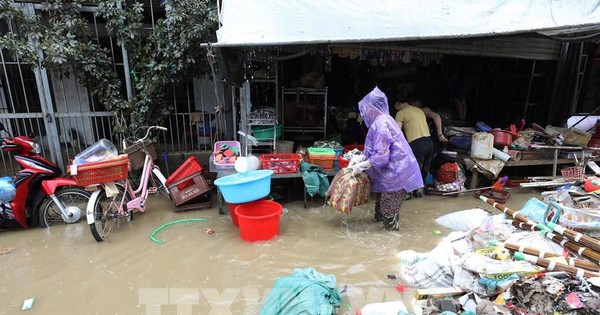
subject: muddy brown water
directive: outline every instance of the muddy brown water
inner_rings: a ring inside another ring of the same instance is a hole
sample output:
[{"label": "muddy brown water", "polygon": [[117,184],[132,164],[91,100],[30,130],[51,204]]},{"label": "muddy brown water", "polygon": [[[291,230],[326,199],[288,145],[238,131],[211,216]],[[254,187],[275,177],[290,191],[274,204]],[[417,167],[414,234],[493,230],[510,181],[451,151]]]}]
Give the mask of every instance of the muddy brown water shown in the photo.
[{"label": "muddy brown water", "polygon": [[[356,310],[369,303],[408,299],[415,292],[399,293],[394,288],[401,280],[389,280],[387,275],[397,275],[398,260],[395,254],[407,249],[428,253],[450,231],[436,224],[435,219],[444,214],[480,206],[496,215],[499,211],[473,197],[471,192],[457,198],[433,196],[405,201],[402,206],[400,232],[389,232],[373,219],[374,197],[368,205],[356,207],[350,215],[344,215],[323,204],[323,199],[315,198],[305,210],[301,201],[285,203],[286,213],[281,217],[280,234],[272,240],[252,243],[243,241],[228,215],[219,215],[213,195],[213,208],[175,213],[170,201],[161,196],[151,196],[146,213],[137,215],[133,222],[124,222],[104,243],[97,243],[91,235],[87,224],[75,224],[47,229],[36,228],[25,230],[0,232],[0,248],[12,248],[11,252],[0,255],[0,314],[20,314],[24,300],[34,298],[34,304],[27,314],[258,314],[262,302],[277,279],[292,273],[295,268],[313,267],[321,273],[336,275],[338,289],[346,288],[339,314],[356,314]],[[539,197],[539,191],[518,189],[513,191],[507,206],[518,210],[530,197]],[[160,246],[149,239],[151,232],[164,223],[185,218],[206,218],[205,222],[188,222],[168,226],[155,236],[163,242]],[[203,231],[207,226],[216,232],[208,236]],[[436,235],[433,230],[440,230],[442,234]]]}]

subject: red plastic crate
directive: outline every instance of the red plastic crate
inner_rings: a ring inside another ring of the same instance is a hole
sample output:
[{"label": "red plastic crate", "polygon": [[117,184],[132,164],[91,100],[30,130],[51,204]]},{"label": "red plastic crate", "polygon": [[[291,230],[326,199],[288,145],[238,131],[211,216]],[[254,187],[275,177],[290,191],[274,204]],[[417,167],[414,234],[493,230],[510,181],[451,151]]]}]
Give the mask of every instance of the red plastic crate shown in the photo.
[{"label": "red plastic crate", "polygon": [[292,153],[283,153],[279,154],[263,154],[258,157],[262,165],[263,169],[273,170],[275,174],[292,173],[296,173],[298,170],[300,162],[302,159],[301,155]]},{"label": "red plastic crate", "polygon": [[357,149],[361,151],[364,151],[364,145],[356,144],[353,144],[349,145],[345,145],[344,147],[344,151],[347,152],[354,150],[352,149]]},{"label": "red plastic crate", "polygon": [[[127,155],[122,155],[117,158],[109,160],[78,165],[68,165],[67,172],[71,174],[78,186],[86,186],[94,184],[100,184],[108,182],[125,180],[127,178],[129,169],[129,160]],[[71,170],[75,167],[77,172]]]},{"label": "red plastic crate", "polygon": [[202,168],[195,156],[191,156],[180,165],[166,181],[165,184],[168,185],[177,180],[182,179],[191,175],[198,172],[202,172]]},{"label": "red plastic crate", "polygon": [[210,191],[210,190],[204,179],[204,178],[200,172],[196,172],[191,174],[190,175],[174,181],[170,184],[166,185],[169,191],[175,206],[179,206],[184,204]]}]

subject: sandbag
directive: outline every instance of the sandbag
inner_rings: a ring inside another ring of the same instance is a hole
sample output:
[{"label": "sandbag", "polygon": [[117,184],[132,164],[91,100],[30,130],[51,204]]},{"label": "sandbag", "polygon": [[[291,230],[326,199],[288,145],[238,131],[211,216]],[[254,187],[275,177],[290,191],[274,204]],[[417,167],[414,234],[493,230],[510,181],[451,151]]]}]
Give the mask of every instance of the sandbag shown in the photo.
[{"label": "sandbag", "polygon": [[470,209],[451,213],[442,216],[436,219],[436,223],[449,228],[455,231],[469,231],[473,229],[478,228],[482,225],[485,220],[490,216],[489,212],[479,208]]},{"label": "sandbag", "polygon": [[453,285],[454,277],[454,269],[459,263],[459,257],[454,254],[452,245],[446,242],[442,242],[434,249],[428,253],[420,253],[410,250],[402,251],[396,255],[400,260],[400,265],[399,274],[406,284],[410,285],[416,288],[449,287]]},{"label": "sandbag", "polygon": [[369,202],[371,185],[371,181],[367,174],[362,173],[357,176],[352,176],[352,168],[343,168],[335,176],[327,191],[329,198],[328,202],[333,208],[346,214],[351,212],[352,207],[361,205]]}]

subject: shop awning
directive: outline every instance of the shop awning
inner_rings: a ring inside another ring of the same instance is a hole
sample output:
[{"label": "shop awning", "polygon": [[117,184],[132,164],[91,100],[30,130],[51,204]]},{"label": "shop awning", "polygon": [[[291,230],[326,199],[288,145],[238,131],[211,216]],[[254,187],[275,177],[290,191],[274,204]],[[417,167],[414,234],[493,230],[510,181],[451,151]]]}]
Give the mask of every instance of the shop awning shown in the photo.
[{"label": "shop awning", "polygon": [[400,41],[478,37],[536,32],[555,36],[586,31],[600,31],[600,3],[595,1],[551,0],[407,0],[381,0],[377,1],[357,0],[295,0],[291,1],[271,0],[222,0],[219,13],[220,27],[217,32],[218,46],[280,45],[310,43],[340,43],[390,41]]}]

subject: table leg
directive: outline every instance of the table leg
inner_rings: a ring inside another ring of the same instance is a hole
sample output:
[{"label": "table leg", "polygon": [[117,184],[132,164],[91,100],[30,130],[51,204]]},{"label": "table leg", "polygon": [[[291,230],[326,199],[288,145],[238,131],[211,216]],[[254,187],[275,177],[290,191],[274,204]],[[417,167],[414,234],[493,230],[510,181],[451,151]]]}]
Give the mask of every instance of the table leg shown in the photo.
[{"label": "table leg", "polygon": [[553,169],[552,176],[557,176],[557,167],[558,153],[558,149],[554,149]]},{"label": "table leg", "polygon": [[306,194],[307,196],[307,191],[306,187],[303,182],[303,192],[304,204],[304,208],[307,208],[307,199]]},{"label": "table leg", "polygon": [[223,215],[227,213],[224,210],[223,204],[224,202],[222,195],[219,188],[217,188],[218,207],[219,214]]},{"label": "table leg", "polygon": [[479,172],[477,170],[473,170],[472,172],[470,185],[470,189],[475,189],[477,188],[478,180],[478,176]]}]

